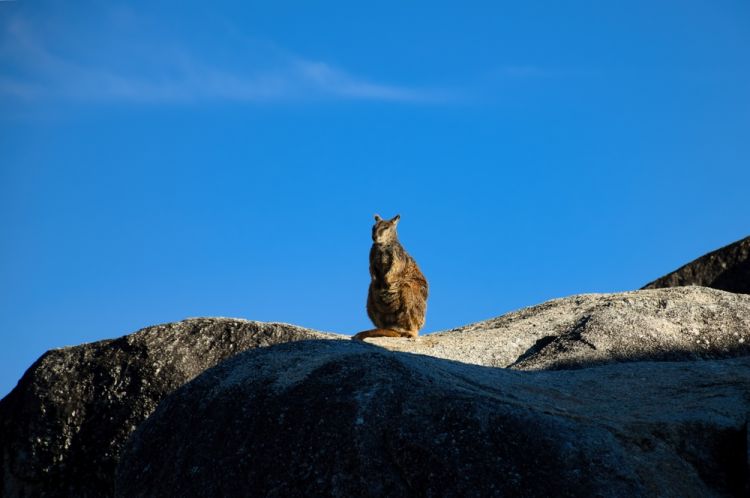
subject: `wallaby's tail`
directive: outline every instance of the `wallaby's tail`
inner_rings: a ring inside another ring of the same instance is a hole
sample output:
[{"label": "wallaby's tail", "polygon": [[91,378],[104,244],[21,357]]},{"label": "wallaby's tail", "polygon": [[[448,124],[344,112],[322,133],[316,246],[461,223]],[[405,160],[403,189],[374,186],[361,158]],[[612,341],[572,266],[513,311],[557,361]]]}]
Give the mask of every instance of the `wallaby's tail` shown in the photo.
[{"label": "wallaby's tail", "polygon": [[362,340],[369,337],[409,337],[408,334],[391,329],[376,328],[358,333],[351,338],[357,340]]}]

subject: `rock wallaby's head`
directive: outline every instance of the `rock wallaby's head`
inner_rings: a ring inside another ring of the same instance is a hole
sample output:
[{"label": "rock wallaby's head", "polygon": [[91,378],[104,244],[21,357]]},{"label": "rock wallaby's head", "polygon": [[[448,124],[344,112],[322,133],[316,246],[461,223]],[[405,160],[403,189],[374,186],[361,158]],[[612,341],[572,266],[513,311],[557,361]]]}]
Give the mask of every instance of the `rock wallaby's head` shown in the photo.
[{"label": "rock wallaby's head", "polygon": [[393,218],[389,220],[383,220],[377,213],[375,216],[375,223],[372,229],[372,238],[374,243],[379,244],[387,244],[396,240],[397,240],[397,225],[400,219],[400,215],[397,215]]}]

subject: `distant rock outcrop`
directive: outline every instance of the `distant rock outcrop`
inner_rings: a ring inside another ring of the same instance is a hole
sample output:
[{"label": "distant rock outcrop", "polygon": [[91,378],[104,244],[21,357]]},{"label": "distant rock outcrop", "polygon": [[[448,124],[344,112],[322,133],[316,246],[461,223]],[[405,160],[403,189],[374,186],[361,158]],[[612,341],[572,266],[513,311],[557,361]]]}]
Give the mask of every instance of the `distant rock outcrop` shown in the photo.
[{"label": "distant rock outcrop", "polygon": [[709,253],[650,283],[643,288],[648,289],[694,285],[708,287],[738,293],[750,294],[750,236]]},{"label": "distant rock outcrop", "polygon": [[650,360],[671,361],[725,358],[750,354],[750,296],[700,287],[682,287],[610,294],[584,294],[553,300],[485,321],[448,331],[431,334],[410,341],[388,338],[367,339],[372,343],[396,351],[418,353],[472,364],[528,370],[577,368],[608,363]]},{"label": "distant rock outcrop", "polygon": [[750,358],[672,363],[639,362],[568,371],[523,372],[465,364],[421,355],[393,352],[358,342],[308,341],[249,351],[212,368],[165,399],[131,439],[117,468],[116,497],[182,496],[334,496],[520,496],[633,497],[740,496],[747,491],[747,415],[750,408]]},{"label": "distant rock outcrop", "polygon": [[139,424],[147,418],[164,397],[208,368],[235,354],[251,348],[305,339],[320,339],[332,336],[293,326],[216,318],[191,320],[148,328],[122,338],[48,351],[30,367],[15,389],[0,402],[0,490],[3,497],[59,496],[64,497],[104,497],[112,495],[114,470],[124,443]]}]

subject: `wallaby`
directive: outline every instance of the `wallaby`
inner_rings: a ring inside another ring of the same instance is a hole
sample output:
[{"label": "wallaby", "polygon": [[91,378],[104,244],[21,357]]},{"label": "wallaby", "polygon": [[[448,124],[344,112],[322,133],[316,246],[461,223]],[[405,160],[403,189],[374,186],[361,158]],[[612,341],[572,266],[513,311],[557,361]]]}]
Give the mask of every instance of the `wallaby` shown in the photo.
[{"label": "wallaby", "polygon": [[367,300],[367,314],[377,328],[358,333],[352,338],[359,340],[369,337],[417,337],[419,330],[424,326],[428,293],[428,283],[415,261],[406,251],[399,242],[396,229],[400,218],[400,214],[389,220],[384,220],[376,214],[372,234],[373,243],[369,256],[371,280]]}]

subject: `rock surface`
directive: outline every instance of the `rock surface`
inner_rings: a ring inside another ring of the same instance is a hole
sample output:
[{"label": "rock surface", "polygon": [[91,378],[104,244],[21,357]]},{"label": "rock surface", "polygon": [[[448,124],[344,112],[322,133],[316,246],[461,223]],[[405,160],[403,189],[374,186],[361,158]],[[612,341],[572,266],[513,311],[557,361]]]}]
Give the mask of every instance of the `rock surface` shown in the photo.
[{"label": "rock surface", "polygon": [[[234,363],[231,388],[224,381],[208,394],[189,383],[182,392],[199,393],[182,401],[187,432],[179,452],[195,456],[210,446],[217,452],[224,446],[240,453],[210,453],[210,458],[241,470],[251,460],[254,468],[271,471],[266,482],[256,475],[240,495],[258,488],[273,494],[304,494],[304,490],[320,490],[305,480],[322,472],[339,484],[325,484],[327,492],[363,491],[355,481],[343,479],[341,471],[360,472],[370,455],[398,449],[401,460],[375,460],[402,473],[412,468],[418,474],[397,482],[380,471],[384,484],[365,492],[373,495],[438,489],[451,464],[469,472],[508,476],[504,489],[531,495],[546,490],[536,480],[555,479],[570,483],[576,494],[596,493],[580,483],[591,479],[586,468],[595,469],[600,483],[611,479],[621,494],[645,492],[643,486],[668,486],[636,479],[631,469],[661,465],[670,472],[707,455],[688,487],[732,494],[742,480],[735,455],[728,464],[714,454],[720,450],[735,454],[742,409],[748,412],[746,392],[735,387],[745,379],[750,348],[750,296],[697,287],[682,287],[615,294],[583,295],[554,300],[480,323],[411,340],[386,338],[368,339],[372,344],[315,342],[269,348],[264,357],[246,353]],[[0,488],[4,496],[112,496],[114,470],[127,439],[169,393],[211,367],[244,350],[293,341],[349,338],[286,325],[206,318],[153,327],[119,339],[50,351],[33,365],[10,394],[0,402]],[[633,406],[626,423],[638,427],[638,404],[644,391],[653,404],[661,399],[667,414],[684,410],[686,419],[654,418],[660,410],[655,403],[643,413],[647,431],[634,430],[649,448],[621,479],[615,462],[632,449],[620,440],[622,424],[611,430],[605,410],[616,409],[618,397]],[[174,471],[188,482],[203,464],[177,468],[155,458],[151,469],[137,468],[132,459],[121,475],[122,493],[148,493],[146,488],[127,488],[132,473],[167,482]],[[215,435],[214,442],[201,439],[209,433],[192,415],[203,414],[216,431],[239,430],[238,423],[261,438],[236,447],[232,431]],[[150,445],[150,433],[160,442],[167,423],[163,419],[133,442],[133,455]],[[308,474],[272,490],[273,467],[298,474],[306,464]],[[420,433],[421,420],[445,412],[447,418],[434,421],[434,432]],[[329,439],[339,446],[334,453],[349,464],[342,470],[326,448]],[[582,430],[593,442],[581,450],[574,436]],[[714,403],[722,400],[735,406],[722,415]],[[552,416],[544,410],[560,401],[564,411]],[[548,458],[554,468],[544,475],[531,468],[543,466]],[[460,477],[452,488],[457,495],[467,491]],[[546,374],[513,370],[562,370],[581,370]],[[432,451],[444,447],[454,453],[433,458]],[[185,458],[169,451],[164,456],[187,465]],[[584,367],[623,362],[631,363],[594,369]],[[726,486],[713,483],[717,476],[730,480]],[[685,438],[692,433],[706,435],[701,441]],[[354,422],[337,418],[357,412]],[[498,461],[482,461],[497,451]],[[279,391],[272,387],[283,384],[291,387]],[[440,471],[429,470],[434,459]],[[741,357],[723,361],[693,361]],[[534,391],[550,398],[532,397]]]},{"label": "rock surface", "polygon": [[750,408],[750,357],[712,361],[626,363],[568,371],[523,372],[465,364],[426,356],[395,352],[357,342],[309,341],[249,351],[220,364],[170,395],[134,434],[117,468],[116,497],[154,496],[586,496],[637,497],[740,496],[747,491],[747,415]]},{"label": "rock surface", "polygon": [[709,287],[737,293],[750,294],[750,237],[748,237],[709,253],[650,283],[646,285],[644,289],[671,287],[692,285]]},{"label": "rock surface", "polygon": [[46,353],[26,372],[15,389],[0,402],[0,488],[3,496],[56,496],[101,497],[112,495],[114,470],[122,447],[131,433],[155,408],[164,397],[208,368],[233,355],[247,349],[298,340],[328,338],[333,336],[293,326],[217,318],[213,319],[191,319],[176,323],[152,327],[118,339],[53,350]]}]

